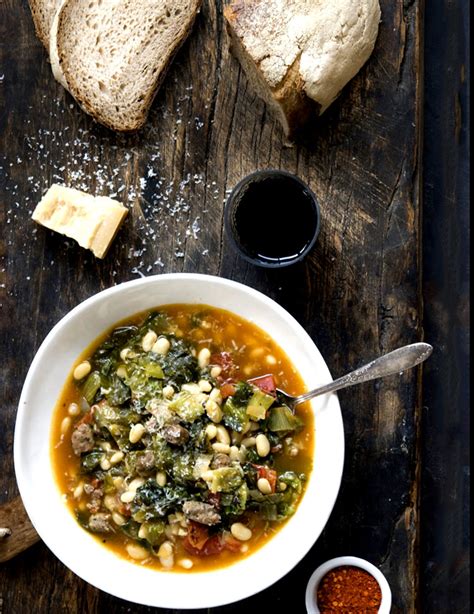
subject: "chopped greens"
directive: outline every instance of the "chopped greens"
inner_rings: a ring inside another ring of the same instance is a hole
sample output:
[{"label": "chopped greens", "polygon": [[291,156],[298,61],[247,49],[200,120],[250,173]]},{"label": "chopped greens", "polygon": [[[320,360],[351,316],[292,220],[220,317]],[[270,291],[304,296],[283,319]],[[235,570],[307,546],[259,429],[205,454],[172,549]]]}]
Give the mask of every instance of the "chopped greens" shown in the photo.
[{"label": "chopped greens", "polygon": [[194,394],[184,391],[174,396],[173,400],[170,402],[169,407],[183,422],[193,422],[199,418],[204,414],[205,410],[203,403],[204,399],[201,393]]},{"label": "chopped greens", "polygon": [[138,488],[132,505],[132,513],[134,517],[137,515],[144,520],[163,518],[168,512],[177,510],[189,497],[187,490],[183,487],[178,485],[174,486],[168,485],[161,487],[155,481],[150,479],[142,486]]},{"label": "chopped greens", "polygon": [[269,430],[275,433],[287,433],[293,431],[300,430],[303,426],[303,422],[297,415],[293,414],[289,408],[285,406],[278,406],[280,407],[275,407],[270,410],[268,421],[268,426]]}]

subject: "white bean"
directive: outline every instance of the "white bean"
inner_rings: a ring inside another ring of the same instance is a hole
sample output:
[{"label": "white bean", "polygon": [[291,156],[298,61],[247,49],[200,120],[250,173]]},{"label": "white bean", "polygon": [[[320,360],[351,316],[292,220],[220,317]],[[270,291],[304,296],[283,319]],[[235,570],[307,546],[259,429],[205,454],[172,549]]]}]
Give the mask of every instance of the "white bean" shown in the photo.
[{"label": "white bean", "polygon": [[125,379],[127,376],[128,375],[126,367],[124,365],[120,365],[117,369],[116,372],[117,376],[121,378],[121,379]]},{"label": "white bean", "polygon": [[239,461],[242,463],[244,463],[246,459],[247,454],[247,450],[246,446],[242,444],[240,447],[239,452]]},{"label": "white bean", "polygon": [[73,497],[76,499],[80,498],[82,496],[84,488],[84,485],[81,481],[76,487],[73,492]]},{"label": "white bean", "polygon": [[110,511],[114,511],[116,507],[116,501],[115,496],[111,495],[105,495],[103,503],[105,508]]},{"label": "white bean", "polygon": [[124,348],[120,353],[120,358],[125,362],[130,355],[133,354],[132,350],[129,348]]},{"label": "white bean", "polygon": [[61,433],[61,434],[65,435],[69,429],[71,425],[72,421],[70,417],[68,416],[62,420],[60,429]]},{"label": "white bean", "polygon": [[272,492],[272,488],[268,479],[264,478],[259,478],[257,482],[257,486],[260,492],[265,495],[273,493]]},{"label": "white bean", "polygon": [[204,392],[209,392],[212,390],[212,386],[210,382],[207,380],[200,380],[198,383],[198,385],[201,391]]},{"label": "white bean", "polygon": [[256,445],[256,438],[254,437],[248,437],[246,438],[241,441],[242,445],[248,448],[252,447]]},{"label": "white bean", "polygon": [[226,428],[222,425],[218,425],[217,427],[217,431],[216,438],[218,442],[225,444],[230,445],[231,441],[230,435],[229,434]]},{"label": "white bean", "polygon": [[216,402],[210,399],[205,403],[206,412],[208,416],[213,423],[218,423],[222,420],[223,414],[222,410]]},{"label": "white bean", "polygon": [[126,523],[126,519],[124,516],[117,512],[113,512],[112,515],[112,519],[115,524],[119,526],[121,526]]},{"label": "white bean", "polygon": [[130,490],[134,492],[141,486],[145,483],[145,480],[142,478],[135,478],[135,479],[131,481],[128,487],[128,490]]},{"label": "white bean", "polygon": [[135,496],[135,491],[132,491],[128,490],[122,494],[120,498],[123,503],[131,503],[133,500]]},{"label": "white bean", "polygon": [[215,443],[211,445],[213,449],[216,452],[225,454],[229,454],[230,450],[230,446],[228,444],[220,443]]},{"label": "white bean", "polygon": [[233,523],[231,526],[231,532],[234,537],[240,541],[248,541],[252,536],[252,531],[242,523]]},{"label": "white bean", "polygon": [[127,544],[126,549],[130,557],[136,560],[143,560],[149,557],[148,551],[144,548],[136,544],[130,543],[132,544]]},{"label": "white bean", "polygon": [[217,433],[217,428],[214,424],[211,424],[207,425],[205,430],[207,438],[210,440],[214,439],[216,437]]},{"label": "white bean", "polygon": [[78,416],[80,412],[80,409],[78,404],[73,402],[73,403],[70,404],[68,408],[68,414],[71,416]]},{"label": "white bean", "polygon": [[268,366],[275,366],[277,363],[277,359],[272,355],[267,355],[265,360]]},{"label": "white bean", "polygon": [[109,460],[111,465],[115,465],[122,461],[124,457],[124,453],[121,451],[117,451],[111,456]]},{"label": "white bean", "polygon": [[148,331],[144,336],[142,339],[142,347],[145,352],[150,352],[157,340],[157,334],[153,331]]},{"label": "white bean", "polygon": [[139,423],[137,423],[132,426],[129,433],[129,440],[132,444],[136,443],[141,439],[144,434],[146,429],[145,428],[143,424]]},{"label": "white bean", "polygon": [[209,349],[207,348],[203,348],[199,351],[198,358],[198,364],[201,369],[202,369],[208,366],[210,362],[210,358],[211,354]]},{"label": "white bean", "polygon": [[216,378],[221,374],[222,370],[223,369],[219,366],[213,366],[210,371],[210,373],[211,377],[215,379]]},{"label": "white bean", "polygon": [[73,376],[75,380],[80,380],[87,376],[90,373],[91,369],[91,365],[88,361],[84,361],[81,363],[74,369]]},{"label": "white bean", "polygon": [[167,477],[165,473],[160,471],[156,473],[156,480],[157,484],[161,487],[163,487],[166,485],[167,481]]},{"label": "white bean", "polygon": [[111,464],[109,460],[104,456],[101,461],[100,464],[101,469],[105,471],[107,471],[111,468]]},{"label": "white bean", "polygon": [[181,559],[178,561],[178,565],[185,569],[191,569],[193,566],[194,565],[192,560],[191,559],[183,558],[185,559]]},{"label": "white bean", "polygon": [[222,396],[219,388],[213,388],[210,393],[209,396],[210,400],[212,400],[216,402],[219,406],[222,402]]},{"label": "white bean", "polygon": [[160,337],[154,344],[152,348],[152,351],[156,353],[161,355],[165,355],[168,353],[171,346],[170,341],[165,337]]},{"label": "white bean", "polygon": [[239,448],[236,446],[234,445],[230,447],[230,450],[229,455],[232,461],[235,461],[240,460],[240,455]]},{"label": "white bean", "polygon": [[172,556],[173,554],[173,546],[171,542],[167,541],[166,541],[161,544],[161,545],[158,551],[158,556],[161,557],[167,558]]},{"label": "white bean", "polygon": [[173,397],[175,393],[173,386],[169,385],[167,385],[163,388],[162,392],[163,396],[167,399],[169,399]]},{"label": "white bean", "polygon": [[256,446],[257,452],[260,457],[264,457],[268,455],[270,451],[270,443],[266,435],[262,434],[257,435],[256,440]]}]

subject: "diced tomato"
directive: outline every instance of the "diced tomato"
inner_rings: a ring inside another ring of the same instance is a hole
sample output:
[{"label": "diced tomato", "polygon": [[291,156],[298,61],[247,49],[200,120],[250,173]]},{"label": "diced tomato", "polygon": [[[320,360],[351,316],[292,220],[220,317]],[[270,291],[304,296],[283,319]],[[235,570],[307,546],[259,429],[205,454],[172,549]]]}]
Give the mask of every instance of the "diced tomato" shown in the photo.
[{"label": "diced tomato", "polygon": [[217,379],[219,383],[221,383],[232,379],[236,370],[236,366],[230,353],[228,352],[222,352],[211,355],[210,360],[210,364],[213,365],[220,366],[222,370],[220,374]]},{"label": "diced tomato", "polygon": [[198,549],[192,546],[188,537],[189,536],[187,536],[183,538],[182,543],[183,546],[186,551],[190,554],[194,556],[201,556],[201,550]]},{"label": "diced tomato", "polygon": [[226,549],[232,552],[239,552],[242,546],[242,542],[241,542],[233,537],[233,536],[229,534],[225,534],[223,541],[225,549]]},{"label": "diced tomato", "polygon": [[79,426],[83,424],[91,424],[93,420],[93,418],[94,406],[92,406],[89,411],[85,414],[84,414],[80,420],[75,423],[75,427]]},{"label": "diced tomato", "polygon": [[275,470],[265,466],[253,464],[253,467],[257,470],[258,474],[258,478],[266,478],[268,481],[272,489],[272,493],[274,493],[276,489],[277,476],[277,472]]},{"label": "diced tomato", "polygon": [[235,386],[234,385],[229,383],[224,383],[220,388],[221,395],[223,399],[224,399],[235,394],[236,390]]},{"label": "diced tomato", "polygon": [[270,395],[276,397],[276,385],[274,377],[271,373],[266,375],[261,376],[248,380],[248,382],[256,386],[265,393]]},{"label": "diced tomato", "polygon": [[131,515],[131,508],[130,504],[126,504],[120,503],[120,506],[119,504],[118,509],[119,513],[126,517],[130,517]]},{"label": "diced tomato", "polygon": [[201,551],[202,556],[208,556],[220,553],[224,549],[224,545],[223,541],[219,535],[214,535],[207,540],[204,546]]},{"label": "diced tomato", "polygon": [[[193,531],[188,531],[188,535],[183,539],[183,546],[187,552],[195,556],[210,556],[219,553],[224,549],[225,545],[220,535],[208,536],[207,528],[201,525],[207,535],[204,541],[195,541],[194,529]],[[193,525],[199,523],[192,523]]]},{"label": "diced tomato", "polygon": [[191,546],[197,550],[201,550],[209,537],[208,531],[207,527],[199,523],[190,520],[187,537]]}]

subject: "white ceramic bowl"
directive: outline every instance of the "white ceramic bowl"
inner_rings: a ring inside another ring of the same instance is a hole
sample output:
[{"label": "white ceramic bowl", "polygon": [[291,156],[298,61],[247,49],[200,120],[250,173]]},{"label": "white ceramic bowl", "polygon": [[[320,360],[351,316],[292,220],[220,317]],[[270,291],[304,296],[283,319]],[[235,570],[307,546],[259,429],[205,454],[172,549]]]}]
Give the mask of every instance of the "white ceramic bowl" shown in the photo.
[{"label": "white ceramic bowl", "polygon": [[120,320],[139,312],[161,305],[176,303],[206,304],[229,310],[255,323],[267,332],[286,352],[309,388],[331,381],[331,376],[321,355],[309,336],[291,315],[269,298],[246,286],[217,277],[193,274],[169,274],[131,281],[101,292],[80,304],[63,318],[49,333],[34,358],[25,381],[19,404],[14,441],[14,462],[19,490],[30,519],[44,542],[65,565],[85,581],[115,596],[144,605],[179,609],[213,607],[240,600],[264,589],[280,579],[300,561],[320,535],[332,510],[339,490],[343,467],[344,445],[343,425],[338,400],[334,394],[313,400],[316,427],[314,465],[305,494],[294,516],[266,545],[245,559],[229,567],[211,571],[184,574],[157,571],[132,563],[113,554],[79,526],[63,501],[53,476],[50,455],[50,430],[53,409],[72,366],[80,353],[104,331]]},{"label": "white ceramic bowl", "polygon": [[361,558],[352,556],[342,556],[331,559],[325,562],[314,571],[308,582],[305,597],[306,609],[308,614],[320,614],[320,610],[317,604],[317,600],[316,596],[319,584],[323,577],[331,570],[341,566],[352,566],[361,568],[371,574],[379,584],[382,596],[381,603],[377,614],[390,614],[392,598],[390,587],[385,577],[379,569],[371,563]]}]

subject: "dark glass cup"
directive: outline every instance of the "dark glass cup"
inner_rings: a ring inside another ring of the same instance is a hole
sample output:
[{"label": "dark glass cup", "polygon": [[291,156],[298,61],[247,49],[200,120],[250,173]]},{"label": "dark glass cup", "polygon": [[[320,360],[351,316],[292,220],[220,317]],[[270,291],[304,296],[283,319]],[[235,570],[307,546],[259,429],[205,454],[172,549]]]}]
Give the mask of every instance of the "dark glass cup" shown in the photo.
[{"label": "dark glass cup", "polygon": [[320,209],[316,196],[304,182],[296,176],[285,171],[268,169],[257,171],[243,178],[234,188],[228,198],[225,207],[224,223],[227,234],[235,248],[243,258],[254,265],[271,268],[286,267],[301,261],[313,248],[318,236],[320,227]]}]

